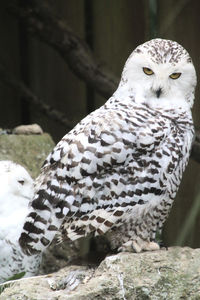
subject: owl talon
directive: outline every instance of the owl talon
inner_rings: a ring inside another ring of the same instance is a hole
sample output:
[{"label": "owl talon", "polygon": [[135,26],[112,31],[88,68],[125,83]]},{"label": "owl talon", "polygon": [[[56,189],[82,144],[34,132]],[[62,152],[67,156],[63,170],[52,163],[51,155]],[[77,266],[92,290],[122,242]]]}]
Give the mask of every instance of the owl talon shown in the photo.
[{"label": "owl talon", "polygon": [[139,253],[143,250],[142,249],[135,241],[133,241],[131,247],[132,245],[132,248],[133,252],[138,253]]},{"label": "owl talon", "polygon": [[132,252],[137,253],[141,252],[142,249],[141,248],[135,241],[129,241],[125,243],[117,250],[120,252]]},{"label": "owl talon", "polygon": [[129,252],[140,253],[142,251],[152,251],[159,250],[160,248],[160,247],[157,243],[153,242],[150,242],[142,241],[141,245],[134,241],[129,241],[125,243],[119,248],[118,249],[119,252]]},{"label": "owl talon", "polygon": [[160,249],[160,247],[158,243],[154,242],[149,242],[145,244],[147,245],[143,247],[143,250],[146,251],[155,251]]},{"label": "owl talon", "polygon": [[125,243],[117,250],[120,252],[133,252],[132,249],[132,241],[129,241]]}]

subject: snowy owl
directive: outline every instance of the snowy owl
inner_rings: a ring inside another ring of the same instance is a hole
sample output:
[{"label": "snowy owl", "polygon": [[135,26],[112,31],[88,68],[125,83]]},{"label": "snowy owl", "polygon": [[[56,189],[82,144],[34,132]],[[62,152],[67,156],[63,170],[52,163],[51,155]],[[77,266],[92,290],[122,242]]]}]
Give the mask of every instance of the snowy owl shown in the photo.
[{"label": "snowy owl", "polygon": [[22,230],[25,218],[29,211],[28,208],[28,204],[33,195],[33,180],[26,170],[21,166],[11,161],[0,161],[0,282],[1,282],[18,273],[25,271],[27,276],[35,273],[39,265],[40,259],[40,255],[33,257],[27,256],[22,252],[18,242],[18,240]]},{"label": "snowy owl", "polygon": [[156,232],[161,230],[170,210],[180,184],[181,179],[189,158],[194,131],[191,110],[193,104],[196,81],[196,73],[191,59],[187,51],[176,42],[162,39],[153,39],[137,47],[132,53],[126,62],[118,88],[111,98],[101,107],[84,118],[76,127],[63,137],[45,161],[40,174],[36,181],[36,192],[31,204],[31,211],[26,219],[20,239],[20,244],[24,252],[29,255],[38,253],[50,244],[56,232],[60,229],[63,239],[75,240],[90,234],[96,236],[106,234],[110,240],[111,247],[120,251],[130,251],[155,250],[160,248],[155,239]]}]

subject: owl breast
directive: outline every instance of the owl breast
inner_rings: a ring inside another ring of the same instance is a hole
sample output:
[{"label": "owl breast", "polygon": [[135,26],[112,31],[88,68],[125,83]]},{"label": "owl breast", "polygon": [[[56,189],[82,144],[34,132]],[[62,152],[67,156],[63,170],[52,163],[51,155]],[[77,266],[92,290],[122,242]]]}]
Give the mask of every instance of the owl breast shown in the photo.
[{"label": "owl breast", "polygon": [[[96,235],[102,234],[115,227],[126,223],[125,220],[130,223],[130,216],[134,216],[134,224],[141,220],[144,212],[147,208],[154,210],[156,206],[158,207],[162,201],[167,202],[168,200],[170,206],[179,186],[183,171],[188,160],[188,155],[191,144],[193,132],[192,124],[186,129],[184,124],[175,122],[170,114],[164,118],[159,114],[155,114],[149,108],[143,116],[136,105],[132,111],[132,118],[126,116],[125,113],[120,115],[118,111],[114,113],[106,112],[106,114],[112,114],[112,120],[118,119],[118,124],[117,131],[112,129],[111,123],[98,138],[92,131],[84,145],[79,146],[80,149],[86,149],[81,153],[80,160],[69,171],[69,177],[74,177],[73,191],[75,195],[76,202],[76,212],[74,215],[74,209],[70,210],[67,215],[62,230],[63,235],[73,240],[92,232]],[[119,115],[123,121],[121,125]],[[84,176],[79,180],[80,174]],[[78,166],[78,172],[74,171]],[[161,217],[163,223],[165,218]],[[92,134],[97,137],[92,138]],[[167,209],[165,215],[167,215]]]}]

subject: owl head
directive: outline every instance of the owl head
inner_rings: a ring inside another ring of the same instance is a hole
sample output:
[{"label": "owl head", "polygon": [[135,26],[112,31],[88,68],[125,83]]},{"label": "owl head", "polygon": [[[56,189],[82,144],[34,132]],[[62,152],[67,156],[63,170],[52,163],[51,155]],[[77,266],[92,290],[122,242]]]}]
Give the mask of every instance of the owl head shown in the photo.
[{"label": "owl head", "polygon": [[153,39],[139,46],[132,52],[125,65],[119,87],[119,91],[126,91],[130,95],[132,95],[136,102],[145,104],[151,107],[171,109],[177,108],[184,109],[191,109],[194,99],[194,93],[196,85],[196,73],[191,59],[187,51],[175,41],[160,39]]},{"label": "owl head", "polygon": [[11,195],[19,197],[26,200],[26,201],[30,200],[33,196],[33,184],[34,184],[33,180],[27,171],[22,166],[11,161],[0,161],[0,180],[1,184],[0,198],[0,202],[5,200],[8,195]]}]

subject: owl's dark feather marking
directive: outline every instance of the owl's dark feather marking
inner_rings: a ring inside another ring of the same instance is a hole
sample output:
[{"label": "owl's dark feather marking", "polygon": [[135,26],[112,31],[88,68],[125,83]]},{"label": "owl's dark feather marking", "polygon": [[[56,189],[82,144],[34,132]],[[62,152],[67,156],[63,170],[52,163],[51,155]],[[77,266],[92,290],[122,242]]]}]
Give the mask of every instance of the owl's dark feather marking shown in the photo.
[{"label": "owl's dark feather marking", "polygon": [[[194,130],[190,108],[162,106],[163,88],[159,100],[158,107],[153,107],[147,102],[137,102],[137,93],[130,89],[129,82],[129,63],[132,68],[131,62],[135,56],[145,53],[151,57],[152,63],[167,63],[174,67],[182,58],[190,65],[189,56],[185,50],[175,42],[157,39],[138,47],[128,60],[125,66],[119,88],[106,104],[86,117],[70,132],[61,140],[48,157],[37,180],[35,189],[36,193],[32,203],[32,213],[28,216],[20,239],[20,243],[25,252],[29,254],[42,251],[51,241],[58,229],[64,237],[73,240],[85,236],[90,233],[97,235],[108,234],[112,248],[133,249],[137,252],[143,250],[157,249],[154,242],[156,230],[161,230],[164,222],[169,212],[180,183],[184,169],[188,162]],[[183,102],[192,101],[195,83],[191,88],[190,100],[183,98]],[[37,219],[38,214],[46,223]],[[153,88],[149,91],[153,93]]]}]

